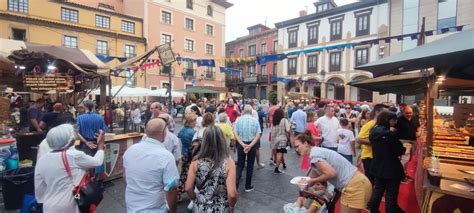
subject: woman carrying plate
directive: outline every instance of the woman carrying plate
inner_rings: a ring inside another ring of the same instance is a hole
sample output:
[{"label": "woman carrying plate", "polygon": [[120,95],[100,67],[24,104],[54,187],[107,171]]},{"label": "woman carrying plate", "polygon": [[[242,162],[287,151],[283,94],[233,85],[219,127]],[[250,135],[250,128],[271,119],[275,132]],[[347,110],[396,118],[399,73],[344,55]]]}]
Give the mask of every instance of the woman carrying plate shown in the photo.
[{"label": "woman carrying plate", "polygon": [[367,204],[371,198],[372,192],[372,186],[367,177],[358,171],[357,168],[339,154],[331,150],[315,146],[311,131],[307,130],[302,134],[297,136],[295,140],[295,149],[302,155],[309,155],[310,158],[311,168],[310,178],[307,182],[309,188],[317,183],[319,183],[327,181],[335,187],[337,191],[341,192],[340,203],[340,213],[359,212],[363,209],[367,208]]}]

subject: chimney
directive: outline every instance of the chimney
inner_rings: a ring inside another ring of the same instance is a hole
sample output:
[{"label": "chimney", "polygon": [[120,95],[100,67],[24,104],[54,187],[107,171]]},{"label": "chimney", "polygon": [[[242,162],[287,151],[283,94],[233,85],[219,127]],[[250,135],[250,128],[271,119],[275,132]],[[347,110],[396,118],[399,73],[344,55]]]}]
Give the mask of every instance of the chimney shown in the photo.
[{"label": "chimney", "polygon": [[301,10],[299,13],[299,17],[302,17],[307,15],[307,11],[305,10]]}]

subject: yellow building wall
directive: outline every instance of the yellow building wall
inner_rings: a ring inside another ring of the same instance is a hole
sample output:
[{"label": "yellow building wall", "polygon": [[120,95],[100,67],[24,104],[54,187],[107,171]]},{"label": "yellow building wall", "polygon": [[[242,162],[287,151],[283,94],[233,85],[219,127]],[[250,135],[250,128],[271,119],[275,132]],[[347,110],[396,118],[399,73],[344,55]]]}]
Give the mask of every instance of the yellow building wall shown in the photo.
[{"label": "yellow building wall", "polygon": [[[11,14],[18,16],[31,18],[70,25],[74,26],[69,29],[63,29],[54,25],[46,26],[22,22],[21,18],[17,21],[5,20],[0,15],[0,38],[12,39],[12,28],[26,29],[26,41],[34,43],[62,46],[64,41],[64,35],[76,36],[78,39],[78,48],[88,50],[95,54],[96,50],[97,40],[108,41],[109,55],[113,56],[124,57],[125,51],[125,45],[134,45],[137,56],[145,52],[145,45],[142,34],[142,22],[108,14],[82,8],[51,2],[47,0],[39,0],[29,1],[29,13],[23,13],[8,11],[6,0],[0,0],[0,13]],[[78,10],[78,23],[69,22],[61,20],[61,7]],[[95,15],[98,14],[110,17],[110,29],[95,27]],[[121,32],[121,20],[131,21],[135,23],[135,34],[129,33]],[[92,30],[99,30],[105,32],[114,33],[114,36],[99,35],[101,33],[87,32],[73,28],[86,28]],[[135,75],[137,78],[136,85],[140,87],[145,87],[145,75],[141,75],[140,71]],[[132,36],[143,40],[139,42],[136,39],[132,41],[132,39],[128,40],[119,38],[119,34]],[[113,85],[120,85],[124,83],[124,78],[116,78],[112,76]],[[117,59],[107,63],[111,68],[120,63]],[[124,76],[124,73],[119,74]]]}]

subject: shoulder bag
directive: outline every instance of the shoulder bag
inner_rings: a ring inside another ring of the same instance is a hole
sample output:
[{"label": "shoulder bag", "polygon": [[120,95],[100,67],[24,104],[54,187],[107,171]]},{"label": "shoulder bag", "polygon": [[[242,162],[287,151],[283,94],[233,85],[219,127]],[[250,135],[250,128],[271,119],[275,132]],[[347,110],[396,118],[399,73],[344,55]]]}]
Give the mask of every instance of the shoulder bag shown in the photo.
[{"label": "shoulder bag", "polygon": [[91,173],[87,171],[78,186],[74,185],[74,181],[69,164],[67,158],[65,149],[61,154],[62,161],[68,175],[72,181],[74,186],[72,192],[75,200],[81,213],[93,213],[103,198],[104,189],[101,181],[95,178]]}]

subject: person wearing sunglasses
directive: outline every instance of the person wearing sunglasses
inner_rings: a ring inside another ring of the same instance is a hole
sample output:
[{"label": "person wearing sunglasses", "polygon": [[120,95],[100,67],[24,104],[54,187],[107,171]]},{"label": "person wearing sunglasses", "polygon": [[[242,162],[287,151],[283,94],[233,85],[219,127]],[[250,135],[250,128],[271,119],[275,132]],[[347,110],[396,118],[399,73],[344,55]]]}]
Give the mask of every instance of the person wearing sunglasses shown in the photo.
[{"label": "person wearing sunglasses", "polygon": [[339,117],[342,118],[344,118],[348,120],[350,125],[350,128],[353,132],[355,128],[355,123],[357,119],[357,114],[353,112],[352,107],[350,104],[346,104],[344,110],[345,111],[341,113]]}]

